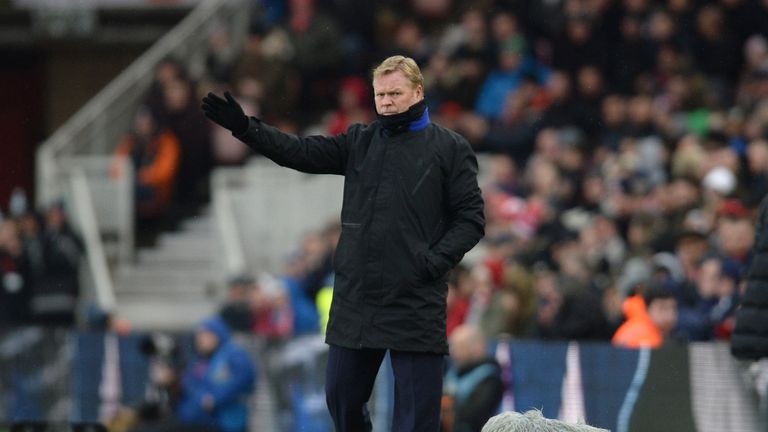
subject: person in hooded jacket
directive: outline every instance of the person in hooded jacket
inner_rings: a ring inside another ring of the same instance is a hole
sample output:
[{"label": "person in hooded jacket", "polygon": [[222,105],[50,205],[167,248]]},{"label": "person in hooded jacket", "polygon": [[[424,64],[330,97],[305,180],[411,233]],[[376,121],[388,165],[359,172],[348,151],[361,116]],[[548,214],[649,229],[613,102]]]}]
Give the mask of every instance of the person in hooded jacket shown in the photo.
[{"label": "person in hooded jacket", "polygon": [[283,133],[256,118],[247,118],[237,102],[227,92],[224,99],[211,93],[203,99],[202,109],[210,120],[228,129],[250,147],[279,164],[308,173],[345,175],[345,182],[341,214],[342,230],[334,258],[335,278],[326,341],[330,346],[326,377],[326,401],[337,432],[372,430],[366,407],[381,362],[389,350],[395,377],[395,398],[393,430],[427,432],[438,431],[444,357],[447,352],[446,323],[447,274],[484,235],[484,205],[477,182],[477,160],[468,142],[459,134],[430,122],[424,95],[423,77],[414,59],[392,55],[373,70],[374,100],[379,119],[368,125],[354,124],[345,133],[330,137],[317,136],[299,137]]},{"label": "person in hooded jacket", "polygon": [[677,302],[673,293],[664,287],[658,286],[651,286],[642,293],[631,296],[624,301],[623,308],[626,320],[618,329],[612,339],[612,343],[617,346],[634,349],[647,348],[660,348],[677,324],[678,313],[677,308]]},{"label": "person in hooded jacket", "polygon": [[176,411],[178,419],[183,425],[189,425],[184,430],[207,430],[225,432],[243,432],[248,430],[248,412],[247,399],[254,392],[257,374],[254,364],[246,351],[230,339],[230,331],[225,322],[219,317],[205,319],[199,326],[195,334],[195,346],[198,356],[185,370],[182,378],[180,399]]}]

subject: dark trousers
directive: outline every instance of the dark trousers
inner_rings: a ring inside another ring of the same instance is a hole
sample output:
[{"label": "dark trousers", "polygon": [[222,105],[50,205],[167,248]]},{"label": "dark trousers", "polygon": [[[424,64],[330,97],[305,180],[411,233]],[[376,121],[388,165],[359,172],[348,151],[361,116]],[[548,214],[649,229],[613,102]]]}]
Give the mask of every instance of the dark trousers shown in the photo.
[{"label": "dark trousers", "polygon": [[[442,355],[435,354],[395,351],[389,350],[394,375],[395,389],[394,415],[392,425],[392,432],[438,432],[441,400],[444,359]],[[349,349],[331,345],[326,373],[326,401],[337,432],[353,432],[372,431],[366,405],[371,395],[376,376],[386,352],[382,349]]]}]

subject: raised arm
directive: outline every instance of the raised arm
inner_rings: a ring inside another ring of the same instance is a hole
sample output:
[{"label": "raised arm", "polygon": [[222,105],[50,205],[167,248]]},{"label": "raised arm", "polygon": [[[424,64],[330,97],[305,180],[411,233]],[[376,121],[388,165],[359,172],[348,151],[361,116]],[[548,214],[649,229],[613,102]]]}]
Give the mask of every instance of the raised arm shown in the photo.
[{"label": "raised arm", "polygon": [[348,142],[347,133],[331,137],[320,136],[300,137],[285,133],[260,121],[254,117],[247,117],[240,106],[229,93],[225,91],[225,100],[211,92],[202,100],[202,108],[206,116],[212,121],[231,131],[235,137],[239,139],[253,149],[274,161],[280,165],[308,173],[323,174],[336,174],[343,175],[346,164],[348,152]]}]

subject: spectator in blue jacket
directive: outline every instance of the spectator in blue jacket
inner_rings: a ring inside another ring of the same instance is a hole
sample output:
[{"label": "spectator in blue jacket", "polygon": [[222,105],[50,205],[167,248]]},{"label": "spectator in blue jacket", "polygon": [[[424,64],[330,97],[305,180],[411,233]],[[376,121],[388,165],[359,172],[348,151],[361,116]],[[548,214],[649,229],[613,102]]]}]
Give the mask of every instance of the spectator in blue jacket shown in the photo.
[{"label": "spectator in blue jacket", "polygon": [[256,372],[254,364],[245,350],[230,339],[230,331],[222,318],[216,317],[202,321],[195,334],[195,346],[198,356],[189,365],[184,373],[180,400],[177,410],[178,417],[181,422],[198,428],[202,427],[223,432],[243,432],[248,430],[248,412],[247,399],[254,391],[256,380]]},{"label": "spectator in blue jacket", "polygon": [[531,77],[541,84],[545,83],[549,80],[550,70],[531,57],[525,55],[526,46],[525,40],[518,36],[510,39],[501,44],[498,55],[499,59],[499,68],[491,72],[487,77],[481,89],[476,102],[475,110],[480,114],[490,119],[497,119],[501,117],[504,111],[505,103],[509,94],[518,90],[526,77]]}]

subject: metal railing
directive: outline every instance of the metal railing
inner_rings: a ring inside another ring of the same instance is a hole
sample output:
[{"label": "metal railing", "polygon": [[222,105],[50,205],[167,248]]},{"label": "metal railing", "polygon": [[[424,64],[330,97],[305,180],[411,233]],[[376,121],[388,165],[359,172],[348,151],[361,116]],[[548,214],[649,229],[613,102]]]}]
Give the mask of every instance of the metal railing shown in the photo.
[{"label": "metal railing", "polygon": [[75,212],[86,247],[86,256],[91,276],[96,301],[102,311],[107,312],[114,311],[115,301],[113,282],[111,278],[97,219],[87,178],[83,170],[75,170],[70,177]]},{"label": "metal railing", "polygon": [[231,43],[236,47],[241,47],[246,37],[248,23],[247,0],[204,0],[178,25],[171,30],[87,103],[49,138],[42,144],[37,154],[37,195],[39,203],[48,203],[62,193],[57,179],[58,159],[65,155],[110,153],[127,129],[134,113],[152,82],[156,65],[165,58],[172,56],[186,63],[193,77],[201,75],[208,47],[207,38],[220,22],[229,31]]},{"label": "metal railing", "polygon": [[[107,258],[120,263],[130,262],[133,258],[134,238],[134,223],[133,212],[134,204],[133,167],[127,157],[103,156],[67,156],[59,159],[59,166],[64,174],[60,175],[59,181],[71,184],[74,177],[80,177],[86,184],[89,195],[88,199],[98,226],[97,232],[105,237],[105,243],[110,249],[105,251]],[[88,226],[81,228],[81,232],[92,227]],[[113,168],[120,175],[115,175],[111,172]]]},{"label": "metal railing", "polygon": [[[200,77],[204,68],[205,58],[209,48],[208,39],[212,32],[223,29],[228,32],[233,49],[240,49],[245,41],[249,19],[248,0],[203,0],[194,10],[97,94],[41,145],[36,155],[36,197],[39,206],[44,206],[59,198],[71,198],[69,189],[76,185],[81,194],[89,191],[88,175],[78,170],[85,169],[83,156],[105,156],[111,154],[122,136],[126,133],[136,109],[142,101],[153,80],[155,67],[166,58],[172,57],[185,63],[192,77]],[[118,249],[119,261],[124,264],[133,256],[133,207],[131,182],[130,193],[114,197],[105,205],[111,205],[125,212],[119,219],[126,225],[117,230],[120,234]],[[92,243],[88,246],[97,248],[87,252],[105,255],[104,247],[100,248]],[[94,201],[91,194],[91,209],[102,208],[104,203]],[[102,294],[100,301],[107,301],[115,295]],[[103,275],[92,274],[94,280],[104,279]],[[93,266],[89,269],[93,272],[100,266]]]},{"label": "metal railing", "polygon": [[214,220],[219,237],[222,250],[218,256],[220,260],[218,264],[225,275],[231,276],[243,273],[247,270],[245,255],[233,206],[233,199],[231,189],[235,183],[239,183],[239,178],[241,174],[241,169],[235,168],[218,168],[212,172],[211,180],[212,200]]}]

